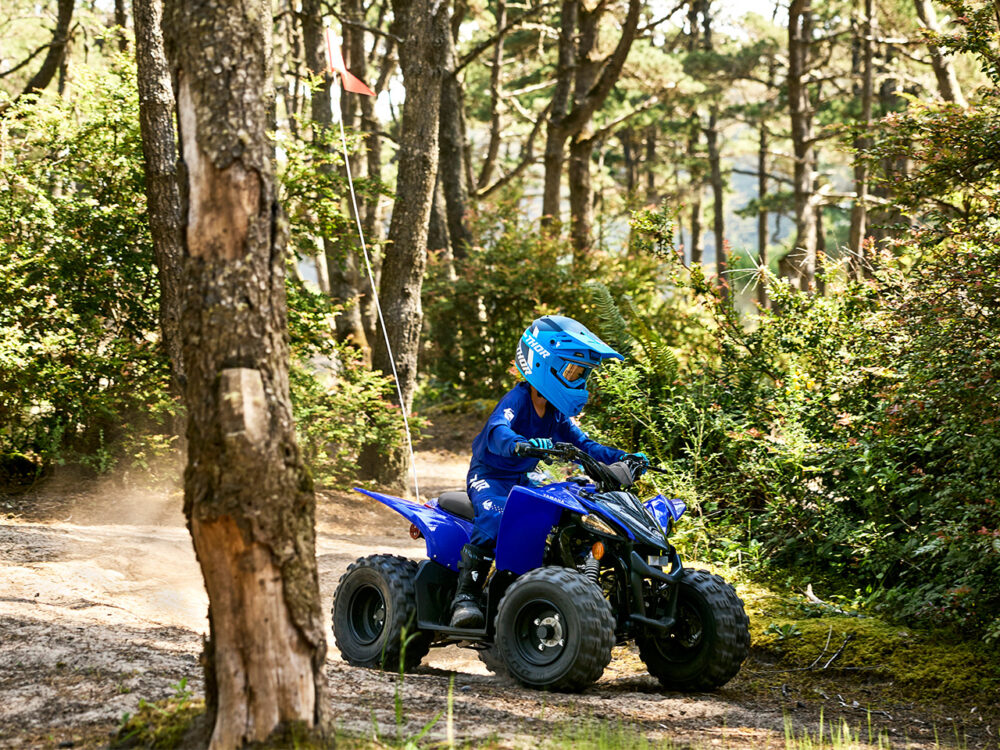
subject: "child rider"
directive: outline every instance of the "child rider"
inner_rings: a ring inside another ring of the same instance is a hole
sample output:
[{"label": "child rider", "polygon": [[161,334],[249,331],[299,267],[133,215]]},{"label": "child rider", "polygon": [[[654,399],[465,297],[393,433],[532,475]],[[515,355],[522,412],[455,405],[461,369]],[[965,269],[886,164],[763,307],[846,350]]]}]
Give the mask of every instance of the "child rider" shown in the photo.
[{"label": "child rider", "polygon": [[[590,439],[571,419],[579,414],[588,400],[587,376],[606,359],[625,359],[577,321],[563,316],[544,316],[534,321],[522,335],[516,354],[516,366],[525,379],[501,399],[473,443],[473,453],[467,481],[467,490],[476,511],[470,542],[462,547],[457,590],[453,601],[452,628],[480,628],[485,623],[478,596],[491,565],[499,526],[508,493],[515,486],[529,484],[528,476],[540,459],[518,455],[519,445],[526,444],[536,448],[551,448],[554,441],[572,443],[599,461],[610,464],[626,455],[624,451],[602,445]],[[648,464],[645,454],[632,454]]]}]

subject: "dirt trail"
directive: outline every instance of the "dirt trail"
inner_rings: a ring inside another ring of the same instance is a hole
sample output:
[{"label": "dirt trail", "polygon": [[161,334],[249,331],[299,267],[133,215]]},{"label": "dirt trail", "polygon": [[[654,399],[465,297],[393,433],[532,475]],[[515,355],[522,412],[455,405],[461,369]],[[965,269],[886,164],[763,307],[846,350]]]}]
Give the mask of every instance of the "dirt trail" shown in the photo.
[{"label": "dirt trail", "polygon": [[[0,748],[97,746],[114,730],[123,713],[136,711],[140,699],[152,701],[171,696],[182,679],[197,696],[202,692],[199,654],[206,623],[207,598],[181,513],[179,492],[128,494],[96,489],[42,510],[28,498],[0,497],[0,634]],[[784,690],[779,676],[764,686],[752,673],[762,665],[749,663],[739,677],[718,693],[690,695],[663,692],[631,651],[621,647],[600,682],[580,695],[547,694],[525,690],[486,672],[473,651],[451,647],[434,650],[401,687],[405,718],[400,731],[410,735],[446,707],[449,678],[454,674],[454,736],[470,740],[498,738],[501,746],[535,747],[541,737],[563,736],[590,718],[620,722],[651,739],[670,738],[677,746],[720,747],[784,747],[784,720],[816,733],[822,702]],[[407,536],[408,524],[389,510],[355,493],[321,493],[318,506],[318,555],[330,650],[328,666],[334,714],[340,726],[354,733],[371,735],[374,719],[381,731],[396,736],[394,700],[398,686],[395,675],[353,668],[341,661],[329,631],[329,607],[338,579],[350,562],[363,555],[389,551],[420,560],[425,549]],[[463,484],[467,459],[436,447],[417,454],[423,492],[429,495]],[[885,725],[894,747],[934,747],[932,725],[911,707],[892,707],[897,717]],[[444,739],[449,729],[441,718],[432,736]],[[847,709],[844,715],[857,726],[868,719]],[[826,703],[826,719],[836,718]]]}]

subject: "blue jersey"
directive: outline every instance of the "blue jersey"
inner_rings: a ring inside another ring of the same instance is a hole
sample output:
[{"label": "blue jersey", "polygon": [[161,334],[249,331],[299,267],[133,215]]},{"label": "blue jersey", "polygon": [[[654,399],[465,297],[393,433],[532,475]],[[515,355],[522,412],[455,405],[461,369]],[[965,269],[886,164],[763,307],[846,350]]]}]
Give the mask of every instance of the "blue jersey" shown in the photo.
[{"label": "blue jersey", "polygon": [[521,382],[500,400],[487,421],[486,425],[473,441],[471,462],[469,475],[500,480],[521,480],[538,464],[539,458],[513,456],[515,443],[526,442],[532,438],[549,438],[555,442],[567,442],[575,445],[597,460],[610,464],[625,456],[625,451],[604,446],[592,440],[570,419],[550,404],[546,405],[544,416],[539,417],[532,404],[529,383]]}]

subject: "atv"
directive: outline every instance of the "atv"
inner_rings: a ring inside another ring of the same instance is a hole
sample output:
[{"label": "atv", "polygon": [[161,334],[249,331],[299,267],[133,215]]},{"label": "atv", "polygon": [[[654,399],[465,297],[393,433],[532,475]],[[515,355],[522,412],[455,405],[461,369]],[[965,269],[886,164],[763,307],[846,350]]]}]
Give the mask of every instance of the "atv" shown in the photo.
[{"label": "atv", "polygon": [[749,649],[748,618],[734,588],[714,573],[684,567],[668,536],[686,509],[684,502],[659,495],[643,503],[629,489],[647,466],[631,457],[607,466],[567,442],[546,450],[518,443],[518,455],[575,462],[587,475],[542,486],[519,486],[510,491],[500,524],[494,564],[484,588],[485,625],[479,629],[450,628],[451,607],[457,581],[460,550],[469,540],[475,510],[466,492],[446,492],[424,504],[358,488],[411,521],[410,536],[426,540],[428,559],[418,562],[392,555],[372,555],[353,562],[338,583],[332,611],[335,642],[348,664],[392,670],[415,668],[432,647],[456,643],[478,649],[481,660],[494,672],[506,672],[524,686],[557,691],[579,691],[599,679],[610,660],[613,645],[634,641],[647,670],[668,690],[701,691],[718,688],[736,675]]}]

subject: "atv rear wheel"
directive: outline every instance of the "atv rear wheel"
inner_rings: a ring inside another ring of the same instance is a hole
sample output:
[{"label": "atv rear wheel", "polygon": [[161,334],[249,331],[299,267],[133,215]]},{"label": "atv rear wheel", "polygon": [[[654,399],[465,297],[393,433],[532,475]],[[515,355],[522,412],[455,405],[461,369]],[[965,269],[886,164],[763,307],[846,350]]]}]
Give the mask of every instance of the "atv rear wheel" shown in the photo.
[{"label": "atv rear wheel", "polygon": [[[649,671],[665,688],[687,692],[710,690],[720,687],[736,675],[749,650],[749,623],[742,602],[731,585],[718,576],[702,570],[686,569],[679,583],[675,625],[667,634],[646,632],[636,638],[640,656]],[[663,600],[656,602],[657,615],[661,616],[666,604]]]},{"label": "atv rear wheel", "polygon": [[405,672],[415,668],[429,649],[432,635],[416,629],[416,609],[415,580],[418,565],[412,561],[394,555],[373,555],[353,562],[340,580],[335,594],[332,615],[335,642],[343,657],[351,665],[397,671],[401,664]]},{"label": "atv rear wheel", "polygon": [[500,602],[496,619],[496,647],[511,676],[524,686],[570,692],[580,690],[598,679],[609,662],[615,639],[613,617],[599,587],[579,572],[561,567],[546,567],[533,570],[520,577],[509,586]]}]

